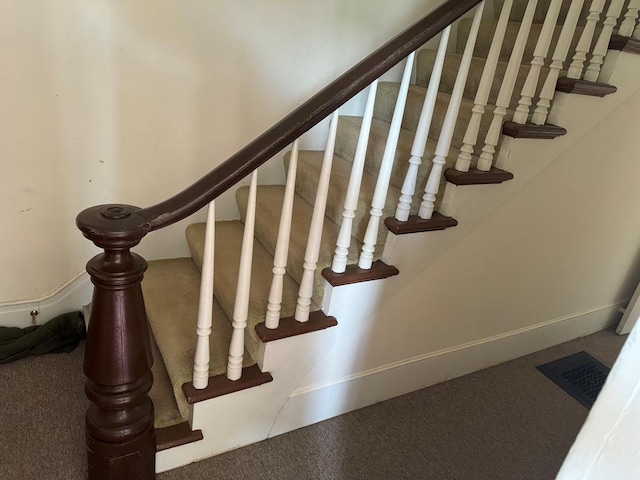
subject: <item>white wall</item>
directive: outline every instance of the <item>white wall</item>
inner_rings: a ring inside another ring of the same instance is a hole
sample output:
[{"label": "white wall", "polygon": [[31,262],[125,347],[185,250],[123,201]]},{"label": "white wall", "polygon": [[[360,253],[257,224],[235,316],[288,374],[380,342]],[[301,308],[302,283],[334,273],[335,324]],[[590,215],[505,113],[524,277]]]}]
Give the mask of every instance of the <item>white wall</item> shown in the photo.
[{"label": "white wall", "polygon": [[[65,0],[34,2],[7,0],[0,2],[0,56],[4,61],[0,77],[0,158],[4,167],[0,179],[0,306],[42,297],[74,278],[95,251],[73,224],[78,211],[95,204],[114,202],[148,206],[184,188],[257,136],[328,82],[425,13],[436,0],[406,0],[391,2],[380,0],[242,0],[197,1]],[[186,255],[182,224],[150,235],[139,249],[148,259]],[[281,180],[283,174],[280,162],[275,162],[262,173],[262,182]],[[236,216],[234,200],[229,194],[219,204],[221,218]]]}]

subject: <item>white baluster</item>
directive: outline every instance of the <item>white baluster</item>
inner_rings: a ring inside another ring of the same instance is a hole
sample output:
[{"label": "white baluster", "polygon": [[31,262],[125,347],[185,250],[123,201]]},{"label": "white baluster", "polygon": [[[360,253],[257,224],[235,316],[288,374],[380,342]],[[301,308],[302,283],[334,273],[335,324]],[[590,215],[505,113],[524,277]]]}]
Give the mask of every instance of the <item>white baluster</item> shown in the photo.
[{"label": "white baluster", "polygon": [[638,16],[640,9],[640,0],[630,0],[627,11],[618,31],[619,35],[627,37],[631,37],[634,33],[636,27]]},{"label": "white baluster", "polygon": [[621,14],[624,2],[624,0],[612,0],[606,15],[604,23],[603,29],[594,48],[591,60],[586,70],[584,77],[585,80],[594,82],[598,80],[599,74],[606,55],[613,31]]},{"label": "white baluster", "polygon": [[640,40],[640,23],[636,28],[633,34],[633,38],[639,40]]},{"label": "white baluster", "polygon": [[536,125],[545,125],[554,95],[560,73],[567,58],[571,43],[574,36],[584,0],[572,0],[571,5],[564,24],[553,55],[549,71],[538,101],[537,106],[532,116],[532,123]]},{"label": "white baluster", "polygon": [[513,4],[513,0],[505,0],[492,41],[483,72],[476,95],[472,112],[472,116],[468,125],[460,152],[456,161],[455,169],[462,172],[468,172],[469,170],[476,143],[477,143],[481,122],[488,102],[492,84],[494,80],[500,53],[502,49],[511,11]]},{"label": "white baluster", "polygon": [[213,200],[209,205],[206,225],[204,251],[203,256],[201,278],[198,316],[197,323],[197,339],[193,370],[193,385],[195,389],[203,389],[208,386],[210,355],[210,345],[209,340],[212,330],[213,289],[214,275],[215,218],[215,204]]},{"label": "white baluster", "polygon": [[398,205],[396,210],[395,217],[398,221],[407,221],[409,217],[417,182],[418,172],[425,152],[433,116],[446,55],[447,48],[451,30],[451,25],[442,32],[441,39],[426,94],[420,118],[412,147],[408,170],[404,180]]},{"label": "white baluster", "polygon": [[562,6],[562,0],[553,0],[550,5],[539,37],[535,48],[531,66],[524,85],[518,105],[513,117],[513,122],[521,124],[525,124],[528,119],[533,98],[535,97],[537,91],[541,70],[545,63],[545,60],[548,54],[560,11]]},{"label": "white baluster", "polygon": [[277,329],[279,325],[283,291],[283,282],[286,271],[290,237],[295,191],[295,185],[299,152],[298,140],[295,140],[292,147],[283,202],[274,256],[273,273],[265,319],[265,326],[269,329]]},{"label": "white baluster", "polygon": [[369,220],[365,234],[362,248],[359,259],[358,266],[363,269],[371,269],[380,222],[385,204],[396,151],[410,83],[414,60],[416,52],[412,52],[407,58],[401,83],[384,151],[373,197]]},{"label": "white baluster", "polygon": [[308,321],[310,312],[311,300],[313,293],[314,278],[319,256],[328,192],[331,170],[334,153],[339,113],[337,109],[331,116],[328,141],[325,150],[311,221],[304,259],[302,278],[300,284],[297,303],[295,311],[295,319],[300,322]]},{"label": "white baluster", "polygon": [[435,151],[435,155],[432,161],[432,165],[426,185],[425,190],[419,210],[418,216],[423,219],[430,219],[434,211],[436,198],[439,188],[445,162],[449,153],[467,79],[479,30],[485,3],[483,0],[477,7],[456,80],[452,92],[450,100]]},{"label": "white baluster", "polygon": [[332,264],[332,271],[336,273],[345,273],[351,240],[353,221],[357,207],[370,133],[378,84],[378,80],[375,80],[370,87],[366,106],[363,118],[356,150],[352,166],[347,192],[345,198],[343,217]]},{"label": "white baluster", "polygon": [[251,175],[250,187],[246,214],[237,284],[232,323],[233,331],[230,345],[227,369],[227,378],[234,381],[241,378],[244,353],[245,331],[247,325],[252,266],[257,186],[257,170],[254,170]]},{"label": "white baluster", "polygon": [[485,140],[485,144],[477,164],[478,169],[484,171],[490,171],[496,151],[497,146],[501,136],[504,121],[513,93],[518,75],[537,6],[537,0],[529,0],[510,58],[499,93],[493,118]]},{"label": "white baluster", "polygon": [[605,5],[605,0],[592,0],[589,10],[587,21],[580,39],[576,48],[576,52],[567,74],[567,78],[576,79],[581,79],[585,62],[590,51],[597,24],[599,21]]}]

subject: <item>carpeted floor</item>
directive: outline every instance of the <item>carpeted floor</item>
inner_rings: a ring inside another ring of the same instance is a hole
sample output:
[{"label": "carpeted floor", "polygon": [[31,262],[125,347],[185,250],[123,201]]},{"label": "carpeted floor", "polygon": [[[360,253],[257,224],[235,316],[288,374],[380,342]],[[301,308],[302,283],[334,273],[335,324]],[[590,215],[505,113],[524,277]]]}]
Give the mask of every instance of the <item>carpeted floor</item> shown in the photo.
[{"label": "carpeted floor", "polygon": [[[553,479],[587,415],[587,410],[536,370],[534,366],[583,350],[611,366],[625,340],[611,331],[605,331],[349,414],[173,471],[158,475],[159,480],[261,479],[288,480],[323,479],[359,479],[376,480],[407,479],[540,480]],[[0,478],[4,480],[79,480],[85,478],[84,426],[83,420],[86,403],[83,391],[82,346],[71,353],[28,359],[0,367],[0,405],[4,414],[0,427]]]}]

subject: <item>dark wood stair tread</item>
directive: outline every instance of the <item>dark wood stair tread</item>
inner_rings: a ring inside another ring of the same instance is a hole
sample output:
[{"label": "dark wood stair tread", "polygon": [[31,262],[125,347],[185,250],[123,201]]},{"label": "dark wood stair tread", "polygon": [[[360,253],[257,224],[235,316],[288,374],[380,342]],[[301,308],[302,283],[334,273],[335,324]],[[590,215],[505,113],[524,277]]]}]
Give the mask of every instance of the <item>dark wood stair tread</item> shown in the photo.
[{"label": "dark wood stair tread", "polygon": [[226,377],[226,373],[210,377],[208,386],[204,389],[194,389],[192,382],[185,383],[182,388],[188,403],[192,404],[251,388],[265,384],[273,381],[272,375],[267,372],[262,372],[257,365],[242,368],[242,375],[241,379],[234,381],[230,380]]},{"label": "dark wood stair tread", "polygon": [[335,317],[328,316],[321,311],[310,312],[309,320],[306,322],[299,322],[293,317],[281,318],[278,329],[268,329],[264,322],[256,325],[256,331],[261,340],[266,343],[273,341],[323,330],[337,325],[338,323]]},{"label": "dark wood stair tread", "polygon": [[565,128],[549,124],[541,125],[537,125],[529,123],[525,124],[519,124],[508,120],[503,127],[503,133],[508,136],[515,138],[542,139],[553,139],[567,134],[567,130]]},{"label": "dark wood stair tread", "polygon": [[617,87],[601,82],[592,82],[578,79],[560,78],[556,87],[556,91],[564,93],[575,94],[599,97],[603,97],[617,92]]},{"label": "dark wood stair tread", "polygon": [[488,171],[483,171],[474,167],[467,172],[461,172],[453,168],[445,169],[445,177],[447,181],[458,186],[465,185],[480,185],[499,184],[514,179],[513,173],[493,167]]},{"label": "dark wood stair tread", "polygon": [[373,263],[371,269],[360,269],[357,264],[348,265],[344,273],[334,273],[329,266],[321,271],[323,276],[332,286],[339,286],[370,281],[383,279],[400,274],[399,271],[395,266],[390,266],[379,260]]},{"label": "dark wood stair tread", "polygon": [[629,53],[640,54],[640,39],[633,38],[631,37],[627,37],[615,34],[611,38],[609,46],[609,49],[614,50],[627,52]]},{"label": "dark wood stair tread", "polygon": [[405,222],[399,221],[393,217],[389,217],[385,220],[385,224],[389,231],[396,235],[400,235],[433,231],[439,231],[454,227],[458,225],[458,222],[454,218],[445,216],[438,212],[434,212],[431,219],[423,219],[417,215],[413,215]]},{"label": "dark wood stair tread", "polygon": [[203,435],[201,430],[192,430],[189,422],[186,421],[172,426],[156,429],[156,452],[203,440]]}]

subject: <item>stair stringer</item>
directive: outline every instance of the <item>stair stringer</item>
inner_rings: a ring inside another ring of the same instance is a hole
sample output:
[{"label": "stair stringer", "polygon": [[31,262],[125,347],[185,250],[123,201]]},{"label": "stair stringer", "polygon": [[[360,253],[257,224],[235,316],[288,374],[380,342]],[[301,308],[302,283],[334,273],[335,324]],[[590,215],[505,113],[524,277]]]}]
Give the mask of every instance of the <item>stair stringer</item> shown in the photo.
[{"label": "stair stringer", "polygon": [[619,57],[609,82],[618,88],[617,93],[601,98],[561,93],[556,93],[548,122],[568,129],[568,134],[553,140],[519,139],[504,137],[497,158],[497,166],[513,173],[514,179],[499,185],[478,185],[458,186],[447,183],[442,203],[439,210],[442,214],[454,217],[459,223],[457,227],[443,231],[406,235],[388,234],[382,257],[383,261],[400,269],[402,282],[398,282],[398,288],[412,280],[488,218],[501,206],[590,131],[638,89],[637,74],[640,70],[640,57],[631,53]]},{"label": "stair stringer", "polygon": [[[447,184],[443,213],[455,216],[460,222],[459,226],[445,231],[399,236],[389,233],[382,259],[400,268],[400,275],[389,279],[332,288],[327,282],[323,310],[327,314],[345,310],[345,304],[349,304],[352,315],[339,315],[339,326],[323,331],[263,344],[257,360],[262,370],[272,372],[274,382],[191,405],[191,428],[203,430],[204,440],[160,452],[156,456],[158,472],[169,470],[286,432],[393,396],[386,391],[383,398],[375,395],[360,402],[344,402],[344,408],[317,415],[317,419],[292,425],[280,422],[281,414],[291,399],[315,390],[320,391],[324,385],[358,377],[363,371],[349,370],[348,357],[341,356],[348,348],[339,353],[333,347],[339,338],[347,336],[354,339],[353,348],[362,342],[362,336],[368,334],[367,321],[379,306],[390,300],[441,256],[492,215],[495,211],[628,98],[638,88],[636,71],[640,71],[640,57],[629,54],[620,54],[609,83],[618,87],[618,92],[603,99],[557,93],[549,120],[568,128],[569,134],[553,141],[508,139],[502,145],[499,165],[515,174],[515,179],[502,185],[457,187]],[[602,312],[584,312],[593,326],[602,325],[611,313],[609,307]],[[448,373],[446,365],[441,362],[442,372],[431,375],[431,384],[463,373]],[[527,353],[525,344],[520,340],[509,355],[513,358]],[[488,366],[478,363],[469,360],[464,374]],[[400,395],[412,390],[399,382],[395,394]],[[379,365],[379,371],[389,370],[389,365]],[[376,371],[375,365],[367,371]],[[319,381],[318,370],[323,372]]]},{"label": "stair stringer", "polygon": [[[379,282],[333,287],[328,286],[325,295],[325,313],[344,320],[347,310],[345,303],[353,310],[358,309],[350,316],[358,318],[352,323],[365,332],[367,327],[366,321],[374,316],[379,306],[389,304],[393,298],[437,260],[483,222],[487,220],[514,195],[568,149],[594,128],[639,88],[636,71],[640,71],[640,56],[628,56],[629,62],[617,69],[610,81],[619,88],[618,93],[602,99],[564,94],[559,94],[554,113],[560,124],[567,127],[570,133],[561,139],[550,141],[516,139],[512,141],[509,169],[515,172],[515,179],[500,186],[469,186],[459,187],[449,184],[447,189],[457,189],[451,203],[452,213],[460,222],[458,227],[442,231],[400,236],[389,234],[384,259],[399,268],[400,275]],[[322,364],[322,375],[310,376],[300,385],[300,390],[312,390],[319,385],[360,373],[342,368],[345,363],[339,359],[333,362],[339,366],[332,376],[329,372],[329,362]],[[367,370],[374,369],[383,365],[366,365]],[[364,344],[361,340],[354,343],[354,348]],[[365,297],[363,301],[354,300]],[[339,356],[339,351],[332,354]]]},{"label": "stair stringer", "polygon": [[[349,330],[343,328],[340,343],[334,346],[317,368],[305,378],[286,404],[273,430],[274,436],[400,395],[506,361],[613,326],[619,315],[618,310],[625,302],[598,306],[557,318],[545,318],[539,323],[503,331],[497,334],[459,341],[433,349],[417,352],[421,337],[408,338],[407,328],[395,339],[387,335],[399,325],[429,321],[427,305],[415,312],[412,319],[406,317],[406,308],[394,315],[394,305],[402,304],[403,289],[412,281],[406,274],[415,263],[406,248],[400,247],[394,263],[400,269],[400,275],[371,285],[359,284],[329,288],[325,294],[327,313],[341,319],[349,317]],[[611,79],[621,89],[617,101],[609,101],[597,108],[592,98],[565,95],[558,108],[558,117],[562,125],[568,125],[576,133],[565,140],[566,148],[549,149],[555,155],[541,166],[522,170],[530,175],[529,182],[564,152],[587,134],[629,97],[640,89],[634,75],[640,65],[640,58],[629,59],[633,62]],[[369,336],[376,335],[375,325],[385,326],[387,337],[383,343],[390,343],[397,352],[399,344],[408,351],[404,357],[375,353],[371,355],[356,355],[359,349],[367,349]],[[424,258],[434,263],[448,248],[447,241],[459,241],[474,228],[470,228],[457,239],[451,238],[456,229],[419,235],[424,241],[418,247],[441,246],[441,252],[432,258]],[[535,141],[535,151],[544,156],[546,152],[544,141],[518,140],[513,142],[512,151],[529,168],[535,161],[531,143]],[[463,215],[466,206],[477,204],[484,199],[483,190],[496,191],[500,189],[478,186],[474,196],[465,199],[458,210]],[[503,204],[498,195],[494,195],[495,209],[477,221],[476,225],[489,218]],[[591,122],[584,122],[580,115],[592,114]],[[471,187],[458,187],[465,193]],[[460,292],[460,301],[464,301],[464,292]],[[448,281],[455,286],[455,278]],[[427,267],[415,271],[424,272]],[[515,188],[509,197],[517,192]]]}]

